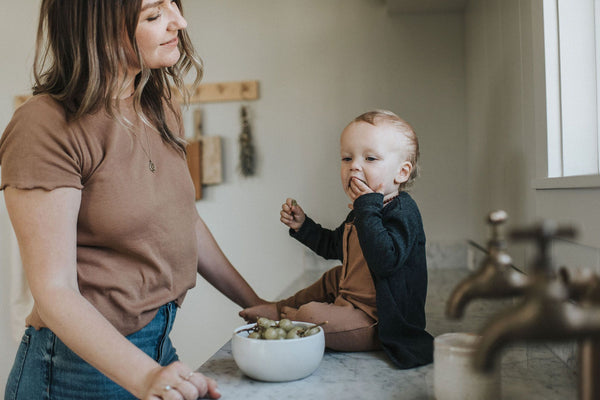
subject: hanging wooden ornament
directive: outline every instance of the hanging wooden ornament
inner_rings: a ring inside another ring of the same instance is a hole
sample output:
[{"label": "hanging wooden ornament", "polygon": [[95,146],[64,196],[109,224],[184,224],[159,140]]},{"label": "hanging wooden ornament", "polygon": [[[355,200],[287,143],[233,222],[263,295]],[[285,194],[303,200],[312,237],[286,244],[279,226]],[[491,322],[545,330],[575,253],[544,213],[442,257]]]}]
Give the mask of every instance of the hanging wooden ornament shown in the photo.
[{"label": "hanging wooden ornament", "polygon": [[239,168],[242,175],[246,177],[254,175],[255,171],[255,152],[250,125],[249,122],[247,106],[241,106],[241,117],[242,129],[239,136],[240,152],[239,156],[240,160]]}]

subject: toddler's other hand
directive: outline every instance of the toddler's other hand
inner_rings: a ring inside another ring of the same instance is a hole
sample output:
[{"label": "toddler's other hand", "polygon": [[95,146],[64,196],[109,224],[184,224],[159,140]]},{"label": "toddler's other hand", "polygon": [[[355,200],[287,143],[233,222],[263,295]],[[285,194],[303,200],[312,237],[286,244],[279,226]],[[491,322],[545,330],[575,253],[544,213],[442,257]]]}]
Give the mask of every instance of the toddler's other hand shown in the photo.
[{"label": "toddler's other hand", "polygon": [[264,317],[268,318],[272,320],[279,320],[279,315],[277,311],[276,303],[272,302],[251,307],[245,309],[239,312],[239,316],[251,323],[256,321],[259,317]]},{"label": "toddler's other hand", "polygon": [[287,198],[285,203],[282,206],[280,213],[280,221],[287,226],[297,232],[305,221],[306,216],[302,208],[298,205],[294,199]]}]

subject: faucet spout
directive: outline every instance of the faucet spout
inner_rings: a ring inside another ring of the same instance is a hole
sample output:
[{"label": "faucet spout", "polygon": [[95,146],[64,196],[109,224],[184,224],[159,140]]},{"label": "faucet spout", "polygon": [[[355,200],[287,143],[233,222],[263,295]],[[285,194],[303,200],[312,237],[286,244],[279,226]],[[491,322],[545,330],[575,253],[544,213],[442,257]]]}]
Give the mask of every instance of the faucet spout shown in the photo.
[{"label": "faucet spout", "polygon": [[487,254],[478,270],[458,284],[449,298],[446,305],[446,314],[449,318],[456,319],[461,318],[468,303],[472,300],[478,298],[501,298],[521,295],[529,285],[528,277],[513,267],[511,257],[506,251],[506,242],[500,228],[508,218],[506,211],[498,210],[490,213],[487,220],[492,232],[488,244]]},{"label": "faucet spout", "polygon": [[479,290],[476,290],[478,280],[480,279],[480,274],[476,273],[462,281],[455,288],[449,298],[446,305],[446,315],[450,318],[455,319],[459,319],[463,317],[466,306],[473,298],[477,297]]},{"label": "faucet spout", "polygon": [[493,370],[500,351],[512,342],[521,341],[547,341],[579,340],[580,346],[580,400],[595,400],[600,398],[600,277],[589,269],[571,276],[571,271],[560,269],[557,275],[550,256],[550,245],[553,239],[575,237],[575,229],[570,227],[560,227],[552,221],[545,221],[532,229],[516,230],[511,233],[511,238],[518,240],[534,240],[538,247],[538,254],[532,265],[528,276],[521,274],[508,263],[509,257],[504,251],[504,242],[498,238],[496,227],[506,216],[491,213],[489,218],[494,232],[489,248],[488,256],[478,271],[459,284],[449,299],[446,312],[449,317],[461,317],[469,300],[478,297],[501,297],[516,294],[523,294],[521,302],[494,317],[483,329],[474,356],[474,369],[488,372]]},{"label": "faucet spout", "polygon": [[512,267],[510,257],[506,253],[499,251],[491,251],[490,253],[479,269],[461,282],[456,287],[448,299],[446,306],[446,315],[450,318],[456,319],[461,318],[468,303],[472,300],[478,298],[484,298],[488,299],[509,297],[521,295],[529,285],[528,277],[523,273]]},{"label": "faucet spout", "polygon": [[526,318],[531,312],[532,305],[527,305],[526,307],[516,308],[514,307],[503,312],[496,318],[487,324],[481,333],[481,338],[478,344],[474,357],[474,367],[478,370],[488,372],[493,370],[502,349],[510,343],[522,338],[524,334],[532,329],[534,323]]},{"label": "faucet spout", "polygon": [[600,334],[600,309],[593,307],[585,307],[568,301],[568,288],[561,282],[557,280],[539,287],[519,305],[509,308],[491,321],[481,332],[482,337],[475,354],[475,368],[485,371],[491,370],[500,351],[510,343],[518,341],[531,341],[581,339]]}]

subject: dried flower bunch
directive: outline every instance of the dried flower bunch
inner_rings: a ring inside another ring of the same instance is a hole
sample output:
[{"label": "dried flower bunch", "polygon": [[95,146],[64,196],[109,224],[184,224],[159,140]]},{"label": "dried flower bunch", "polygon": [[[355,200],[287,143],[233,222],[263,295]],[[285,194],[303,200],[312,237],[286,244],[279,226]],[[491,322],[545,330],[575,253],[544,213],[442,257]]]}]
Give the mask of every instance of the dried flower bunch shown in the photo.
[{"label": "dried flower bunch", "polygon": [[241,106],[241,114],[242,130],[239,136],[240,150],[240,161],[239,168],[242,175],[246,177],[254,175],[255,171],[255,151],[248,116],[248,112],[246,106]]}]

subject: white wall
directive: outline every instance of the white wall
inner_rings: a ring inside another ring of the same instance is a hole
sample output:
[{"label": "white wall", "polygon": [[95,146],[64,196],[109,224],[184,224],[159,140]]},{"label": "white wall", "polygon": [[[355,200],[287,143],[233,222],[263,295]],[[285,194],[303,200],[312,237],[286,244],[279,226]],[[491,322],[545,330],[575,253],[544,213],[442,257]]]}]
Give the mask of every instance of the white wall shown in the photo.
[{"label": "white wall", "polygon": [[[420,205],[429,243],[454,243],[468,237],[467,143],[464,109],[464,27],[462,14],[394,16],[387,14],[383,2],[364,0],[224,0],[219,2],[204,0],[183,0],[191,36],[206,65],[205,82],[257,79],[260,83],[260,99],[248,103],[260,166],[255,177],[243,179],[236,172],[239,130],[239,103],[203,104],[205,134],[223,136],[225,182],[206,189],[198,209],[229,258],[263,297],[273,299],[314,260],[289,237],[278,216],[280,205],[287,196],[295,197],[309,214],[327,226],[337,226],[348,211],[338,175],[338,136],[347,122],[360,113],[373,108],[390,108],[414,124],[421,141],[423,174],[413,192]],[[193,366],[198,366],[228,339],[231,330],[243,321],[237,317],[238,308],[199,279],[197,287],[189,293],[175,328],[174,339],[183,360]],[[35,2],[3,2],[0,8],[5,23],[0,25],[0,35],[6,60],[0,80],[0,125],[5,126],[10,116],[12,96],[26,91],[28,86],[34,25],[30,22],[36,11]],[[8,338],[6,296],[8,279],[1,279],[0,335],[7,357],[0,357],[0,386],[4,383],[16,344]],[[7,266],[3,256],[0,274],[6,274]],[[187,125],[191,126],[191,113],[187,113]]]},{"label": "white wall", "polygon": [[[557,241],[551,248],[554,266],[565,266],[572,269],[587,268],[600,273],[600,195],[598,188],[536,190],[531,181],[546,176],[546,107],[542,0],[470,0],[465,19],[466,33],[466,115],[469,144],[469,187],[471,218],[469,235],[475,238],[483,237],[487,233],[482,219],[487,211],[501,207],[509,212],[511,227],[529,225],[542,219],[550,219],[562,224],[575,226],[580,233],[576,240]],[[508,250],[515,260],[515,264],[527,270],[536,251],[533,243],[510,243]],[[577,346],[573,341],[559,346],[552,344],[551,349],[574,370],[578,367]]]},{"label": "white wall", "polygon": [[[348,211],[346,198],[340,187],[338,147],[340,131],[352,118],[366,110],[379,107],[390,108],[403,116],[414,125],[420,137],[423,157],[423,175],[416,185],[414,193],[421,205],[429,242],[450,242],[464,239],[466,232],[466,140],[464,129],[463,18],[458,14],[427,16],[389,16],[380,2],[357,0],[302,1],[290,0],[220,1],[185,1],[185,11],[194,43],[206,62],[206,82],[257,78],[260,82],[260,100],[250,103],[253,129],[261,164],[256,177],[242,180],[235,172],[237,148],[236,137],[239,132],[239,103],[204,105],[205,133],[223,135],[225,143],[225,184],[205,189],[206,198],[198,203],[198,208],[229,257],[262,296],[273,299],[302,271],[303,249],[288,237],[278,218],[279,207],[287,196],[295,197],[308,213],[327,226],[337,226]],[[242,321],[236,318],[237,308],[199,281],[199,287],[190,293],[175,332],[183,358],[193,363],[209,355],[218,344],[226,340],[231,328]],[[223,334],[208,345],[201,346],[185,338],[201,336],[208,322]]]},{"label": "white wall", "polygon": [[530,182],[535,175],[535,137],[533,133],[534,119],[532,95],[533,91],[531,17],[530,0],[476,0],[470,2],[466,14],[466,60],[467,92],[466,96],[469,169],[469,183],[470,235],[475,239],[481,240],[487,233],[485,218],[488,212],[495,209],[505,209],[509,214],[509,226],[529,223],[534,215]]},{"label": "white wall", "polygon": [[[470,0],[466,15],[466,115],[469,146],[469,207],[471,211],[470,236],[483,237],[486,233],[483,218],[490,209],[503,208],[509,212],[511,227],[527,225],[542,219],[551,219],[563,224],[573,225],[580,231],[577,240],[557,245],[554,251],[556,264],[571,267],[585,267],[600,270],[600,215],[597,211],[600,205],[599,189],[572,189],[536,190],[532,184],[534,178],[546,177],[546,124],[542,0]],[[520,265],[525,266],[533,252],[532,243],[524,245],[511,244],[511,252]]]},{"label": "white wall", "polygon": [[[36,27],[31,18],[37,15],[39,1],[27,1],[11,2],[3,1],[0,5],[0,51],[3,60],[1,68],[0,81],[0,131],[4,129],[9,120],[13,110],[13,96],[20,93],[26,93],[30,86],[31,66],[33,59],[33,47]],[[4,204],[4,198],[0,195],[0,344],[0,393],[4,393],[5,382],[11,367],[17,344],[12,338],[9,326],[9,284],[10,280],[8,247],[11,230]]]}]

